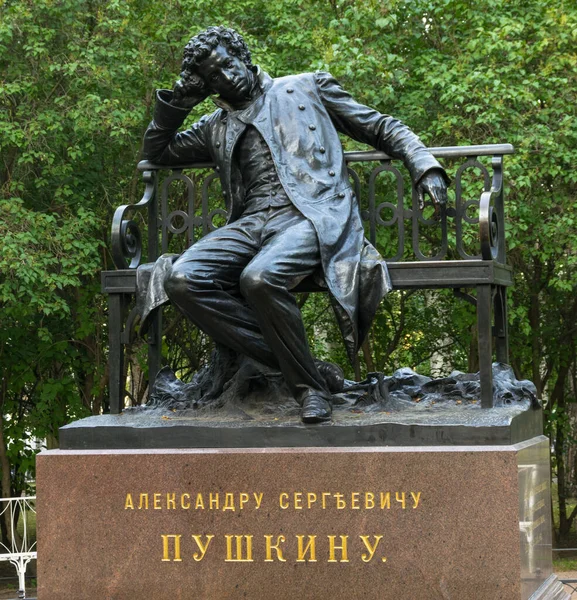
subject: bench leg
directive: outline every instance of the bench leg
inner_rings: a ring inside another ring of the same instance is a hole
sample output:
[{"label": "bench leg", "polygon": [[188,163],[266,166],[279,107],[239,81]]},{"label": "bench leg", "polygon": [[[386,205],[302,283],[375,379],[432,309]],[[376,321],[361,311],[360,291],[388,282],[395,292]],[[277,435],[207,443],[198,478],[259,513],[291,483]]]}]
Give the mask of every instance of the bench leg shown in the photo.
[{"label": "bench leg", "polygon": [[496,358],[498,362],[508,364],[509,360],[508,333],[507,302],[506,286],[497,286],[494,305]]},{"label": "bench leg", "polygon": [[108,305],[109,309],[108,322],[109,350],[108,364],[109,370],[109,378],[110,412],[113,414],[120,414],[123,408],[125,391],[124,372],[124,350],[121,338],[123,327],[124,299],[123,294],[113,294],[109,294]]},{"label": "bench leg", "polygon": [[479,362],[481,393],[481,404],[483,408],[493,408],[493,402],[492,361],[492,290],[490,285],[481,285],[477,287],[477,314],[478,336]]}]

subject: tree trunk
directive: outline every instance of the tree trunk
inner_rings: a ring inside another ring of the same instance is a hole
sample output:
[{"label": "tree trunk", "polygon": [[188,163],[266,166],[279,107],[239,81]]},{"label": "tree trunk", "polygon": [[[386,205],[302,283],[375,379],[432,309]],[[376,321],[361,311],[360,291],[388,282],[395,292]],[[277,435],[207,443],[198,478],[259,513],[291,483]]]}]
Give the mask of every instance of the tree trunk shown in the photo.
[{"label": "tree trunk", "polygon": [[362,349],[363,355],[365,361],[367,372],[375,372],[375,365],[373,360],[371,347],[369,338],[368,334],[365,340],[362,345]]},{"label": "tree trunk", "polygon": [[[566,482],[565,450],[566,442],[566,424],[565,419],[561,418],[555,421],[555,429],[554,450],[557,468],[558,499],[559,507],[559,523],[558,542],[562,542],[566,540],[570,530],[573,519],[567,513],[567,500],[568,496]],[[565,386],[567,377],[569,372],[569,364],[560,367],[555,386],[551,395],[551,403],[556,405],[558,415],[564,415],[566,410]]]},{"label": "tree trunk", "polygon": [[478,340],[478,332],[477,327],[478,326],[474,325],[471,330],[471,336],[469,348],[468,353],[468,373],[475,373],[479,371]]},{"label": "tree trunk", "polygon": [[543,388],[541,374],[542,349],[541,347],[540,330],[541,317],[540,319],[539,293],[531,293],[530,297],[529,316],[529,321],[531,329],[531,345],[532,357],[531,361],[532,375],[532,380],[536,387],[538,398],[542,397]]},{"label": "tree trunk", "polygon": [[[1,475],[0,490],[2,498],[8,498],[12,496],[11,489],[10,464],[7,453],[7,448],[4,433],[4,420],[3,411],[0,409],[0,461]],[[5,510],[3,514],[2,532],[9,544],[12,540],[11,532],[12,532],[10,510]],[[4,402],[4,394],[0,401],[0,408],[3,408]],[[3,505],[1,508],[4,509]]]}]

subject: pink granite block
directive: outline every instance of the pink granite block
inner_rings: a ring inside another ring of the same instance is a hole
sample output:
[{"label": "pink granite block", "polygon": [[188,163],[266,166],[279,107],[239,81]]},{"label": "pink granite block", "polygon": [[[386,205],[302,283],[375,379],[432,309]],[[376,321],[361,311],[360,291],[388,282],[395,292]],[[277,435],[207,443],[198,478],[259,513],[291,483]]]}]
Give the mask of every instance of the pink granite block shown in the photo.
[{"label": "pink granite block", "polygon": [[542,436],[529,443],[502,447],[245,449],[223,450],[48,451],[38,455],[38,600],[135,600],[312,599],[368,598],[393,599],[525,600],[538,589],[551,589],[543,598],[565,598],[554,595],[557,585],[551,578],[550,523],[541,519],[548,509],[547,441]]}]

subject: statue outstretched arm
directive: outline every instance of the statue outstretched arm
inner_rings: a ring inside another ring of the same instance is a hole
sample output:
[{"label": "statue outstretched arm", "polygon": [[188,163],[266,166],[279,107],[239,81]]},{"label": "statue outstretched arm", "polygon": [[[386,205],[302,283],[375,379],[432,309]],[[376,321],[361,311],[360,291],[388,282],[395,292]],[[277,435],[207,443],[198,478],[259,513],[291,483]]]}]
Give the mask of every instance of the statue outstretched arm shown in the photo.
[{"label": "statue outstretched arm", "polygon": [[446,187],[450,180],[442,167],[425,146],[416,134],[406,125],[394,117],[380,113],[376,110],[357,102],[338,82],[333,76],[325,72],[317,72],[315,76],[316,85],[324,105],[338,131],[356,140],[371,146],[403,161],[410,173],[418,192],[422,195],[423,191],[429,194],[433,200],[442,203],[446,200]]}]

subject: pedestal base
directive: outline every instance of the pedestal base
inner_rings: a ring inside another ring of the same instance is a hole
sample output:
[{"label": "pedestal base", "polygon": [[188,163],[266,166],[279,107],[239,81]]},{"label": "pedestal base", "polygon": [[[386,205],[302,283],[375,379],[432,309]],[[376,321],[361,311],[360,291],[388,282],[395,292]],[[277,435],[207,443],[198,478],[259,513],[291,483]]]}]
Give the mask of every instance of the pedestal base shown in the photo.
[{"label": "pedestal base", "polygon": [[202,415],[192,410],[173,412],[166,410],[128,410],[118,415],[108,414],[88,417],[60,428],[60,448],[65,449],[209,448],[337,447],[441,446],[512,445],[539,435],[543,432],[542,410],[538,409],[524,409],[519,407],[483,409],[478,405],[462,411],[460,407],[358,414],[352,412],[334,413],[332,423],[312,426],[301,424],[297,409],[292,417],[261,414],[259,418],[244,419],[235,414],[218,411]]},{"label": "pedestal base", "polygon": [[153,600],[292,599],[331,600],[368,597],[384,600],[456,599],[463,600],[564,600],[569,597],[552,574],[548,442],[544,436],[514,445],[421,447],[133,450],[63,450],[42,452],[37,458],[38,514],[38,600]]}]

